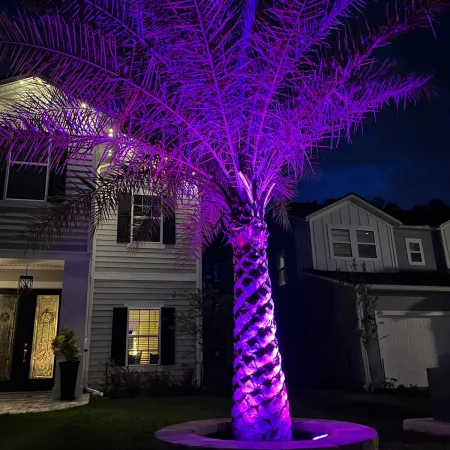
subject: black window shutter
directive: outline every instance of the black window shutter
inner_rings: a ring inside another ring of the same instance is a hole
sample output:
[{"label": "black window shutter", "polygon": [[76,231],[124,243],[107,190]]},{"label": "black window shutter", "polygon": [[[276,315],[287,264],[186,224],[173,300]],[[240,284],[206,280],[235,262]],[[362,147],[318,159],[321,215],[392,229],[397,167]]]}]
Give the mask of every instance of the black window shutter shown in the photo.
[{"label": "black window shutter", "polygon": [[124,307],[113,308],[112,338],[111,343],[111,358],[116,366],[125,366],[126,364],[127,343],[128,329],[128,308]]},{"label": "black window shutter", "polygon": [[124,193],[120,195],[118,206],[118,211],[117,234],[117,242],[122,243],[129,243],[131,236],[131,217],[132,199],[131,194]]},{"label": "black window shutter", "polygon": [[50,169],[48,190],[47,201],[50,202],[63,202],[65,199],[66,186],[67,170],[67,165],[68,151],[66,151],[56,164],[50,164]]},{"label": "black window shutter", "polygon": [[166,244],[175,244],[176,242],[176,222],[175,217],[173,214],[172,216],[166,217],[164,218],[163,223],[163,243]]},{"label": "black window shutter", "polygon": [[161,365],[171,365],[175,364],[175,308],[171,307],[161,308],[161,360]]},{"label": "black window shutter", "polygon": [[7,160],[8,150],[5,148],[0,148],[0,200],[3,200],[4,194],[7,165]]}]

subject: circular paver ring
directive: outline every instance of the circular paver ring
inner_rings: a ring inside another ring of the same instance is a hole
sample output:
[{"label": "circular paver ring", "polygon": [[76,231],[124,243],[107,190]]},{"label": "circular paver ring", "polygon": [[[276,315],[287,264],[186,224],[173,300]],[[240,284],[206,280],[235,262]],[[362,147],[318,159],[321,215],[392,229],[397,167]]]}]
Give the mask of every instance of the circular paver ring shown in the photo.
[{"label": "circular paver ring", "polygon": [[172,448],[193,447],[208,449],[249,450],[288,450],[311,449],[333,449],[378,450],[378,436],[376,431],[370,427],[348,422],[334,421],[315,419],[303,419],[297,418],[292,420],[292,428],[294,432],[310,432],[317,436],[326,436],[316,440],[303,440],[283,442],[252,442],[214,439],[205,436],[219,432],[225,432],[230,429],[232,419],[218,419],[189,422],[170,426],[157,431],[155,435],[156,439],[164,442]]}]

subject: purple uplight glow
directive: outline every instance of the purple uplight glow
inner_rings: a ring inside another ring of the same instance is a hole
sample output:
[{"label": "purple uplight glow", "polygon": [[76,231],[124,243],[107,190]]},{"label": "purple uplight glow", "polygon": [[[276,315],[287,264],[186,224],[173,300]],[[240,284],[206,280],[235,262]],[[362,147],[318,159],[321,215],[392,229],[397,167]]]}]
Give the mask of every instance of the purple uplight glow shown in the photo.
[{"label": "purple uplight glow", "polygon": [[[314,173],[318,147],[335,146],[390,101],[402,105],[407,101],[415,101],[426,92],[429,76],[395,75],[392,62],[381,64],[372,53],[412,27],[428,25],[430,14],[447,3],[439,0],[411,0],[406,7],[388,9],[386,25],[373,24],[358,14],[364,5],[360,0],[280,0],[264,1],[196,0],[123,0],[105,1],[61,0],[45,14],[19,14],[14,18],[0,15],[0,55],[18,74],[31,73],[33,82],[20,84],[30,90],[13,102],[7,101],[0,113],[0,161],[50,161],[49,170],[62,173],[68,166],[90,165],[94,151],[103,172],[86,173],[79,192],[67,201],[51,204],[32,229],[31,244],[46,246],[90,217],[96,226],[116,211],[123,196],[140,191],[148,192],[163,215],[173,217],[176,209],[183,208],[184,220],[177,222],[176,248],[182,261],[193,256],[201,257],[201,249],[223,231],[233,248],[235,279],[235,348],[232,419],[235,438],[254,441],[286,441],[292,439],[291,422],[286,385],[279,352],[267,260],[267,212],[287,225],[286,199],[294,197],[298,180]],[[143,214],[154,223],[154,209],[148,208]],[[349,33],[348,18],[361,21]]]}]

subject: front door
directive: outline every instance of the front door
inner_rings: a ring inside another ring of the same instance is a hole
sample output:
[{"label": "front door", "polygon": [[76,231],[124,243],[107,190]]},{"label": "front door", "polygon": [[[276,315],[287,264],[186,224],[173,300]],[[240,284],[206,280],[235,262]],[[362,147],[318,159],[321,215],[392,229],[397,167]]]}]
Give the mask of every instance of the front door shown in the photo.
[{"label": "front door", "polygon": [[0,390],[11,391],[51,390],[54,383],[54,369],[55,361],[51,347],[51,343],[57,332],[60,300],[60,291],[34,290],[30,293],[19,295],[13,291],[0,291]]}]

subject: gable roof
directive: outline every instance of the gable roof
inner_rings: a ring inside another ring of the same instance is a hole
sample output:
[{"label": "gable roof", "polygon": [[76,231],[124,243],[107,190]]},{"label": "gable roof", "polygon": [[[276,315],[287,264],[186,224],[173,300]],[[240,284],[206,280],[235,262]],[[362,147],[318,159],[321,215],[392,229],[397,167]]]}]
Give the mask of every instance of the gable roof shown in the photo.
[{"label": "gable roof", "polygon": [[338,207],[344,203],[349,202],[365,210],[373,215],[377,217],[381,220],[393,226],[398,226],[402,225],[402,222],[381,210],[368,202],[361,197],[353,193],[351,193],[344,197],[343,197],[335,202],[322,208],[317,211],[310,214],[305,217],[308,221]]},{"label": "gable roof", "polygon": [[450,220],[449,220],[445,222],[438,227],[439,228],[441,229],[447,227],[449,224],[450,226]]}]

